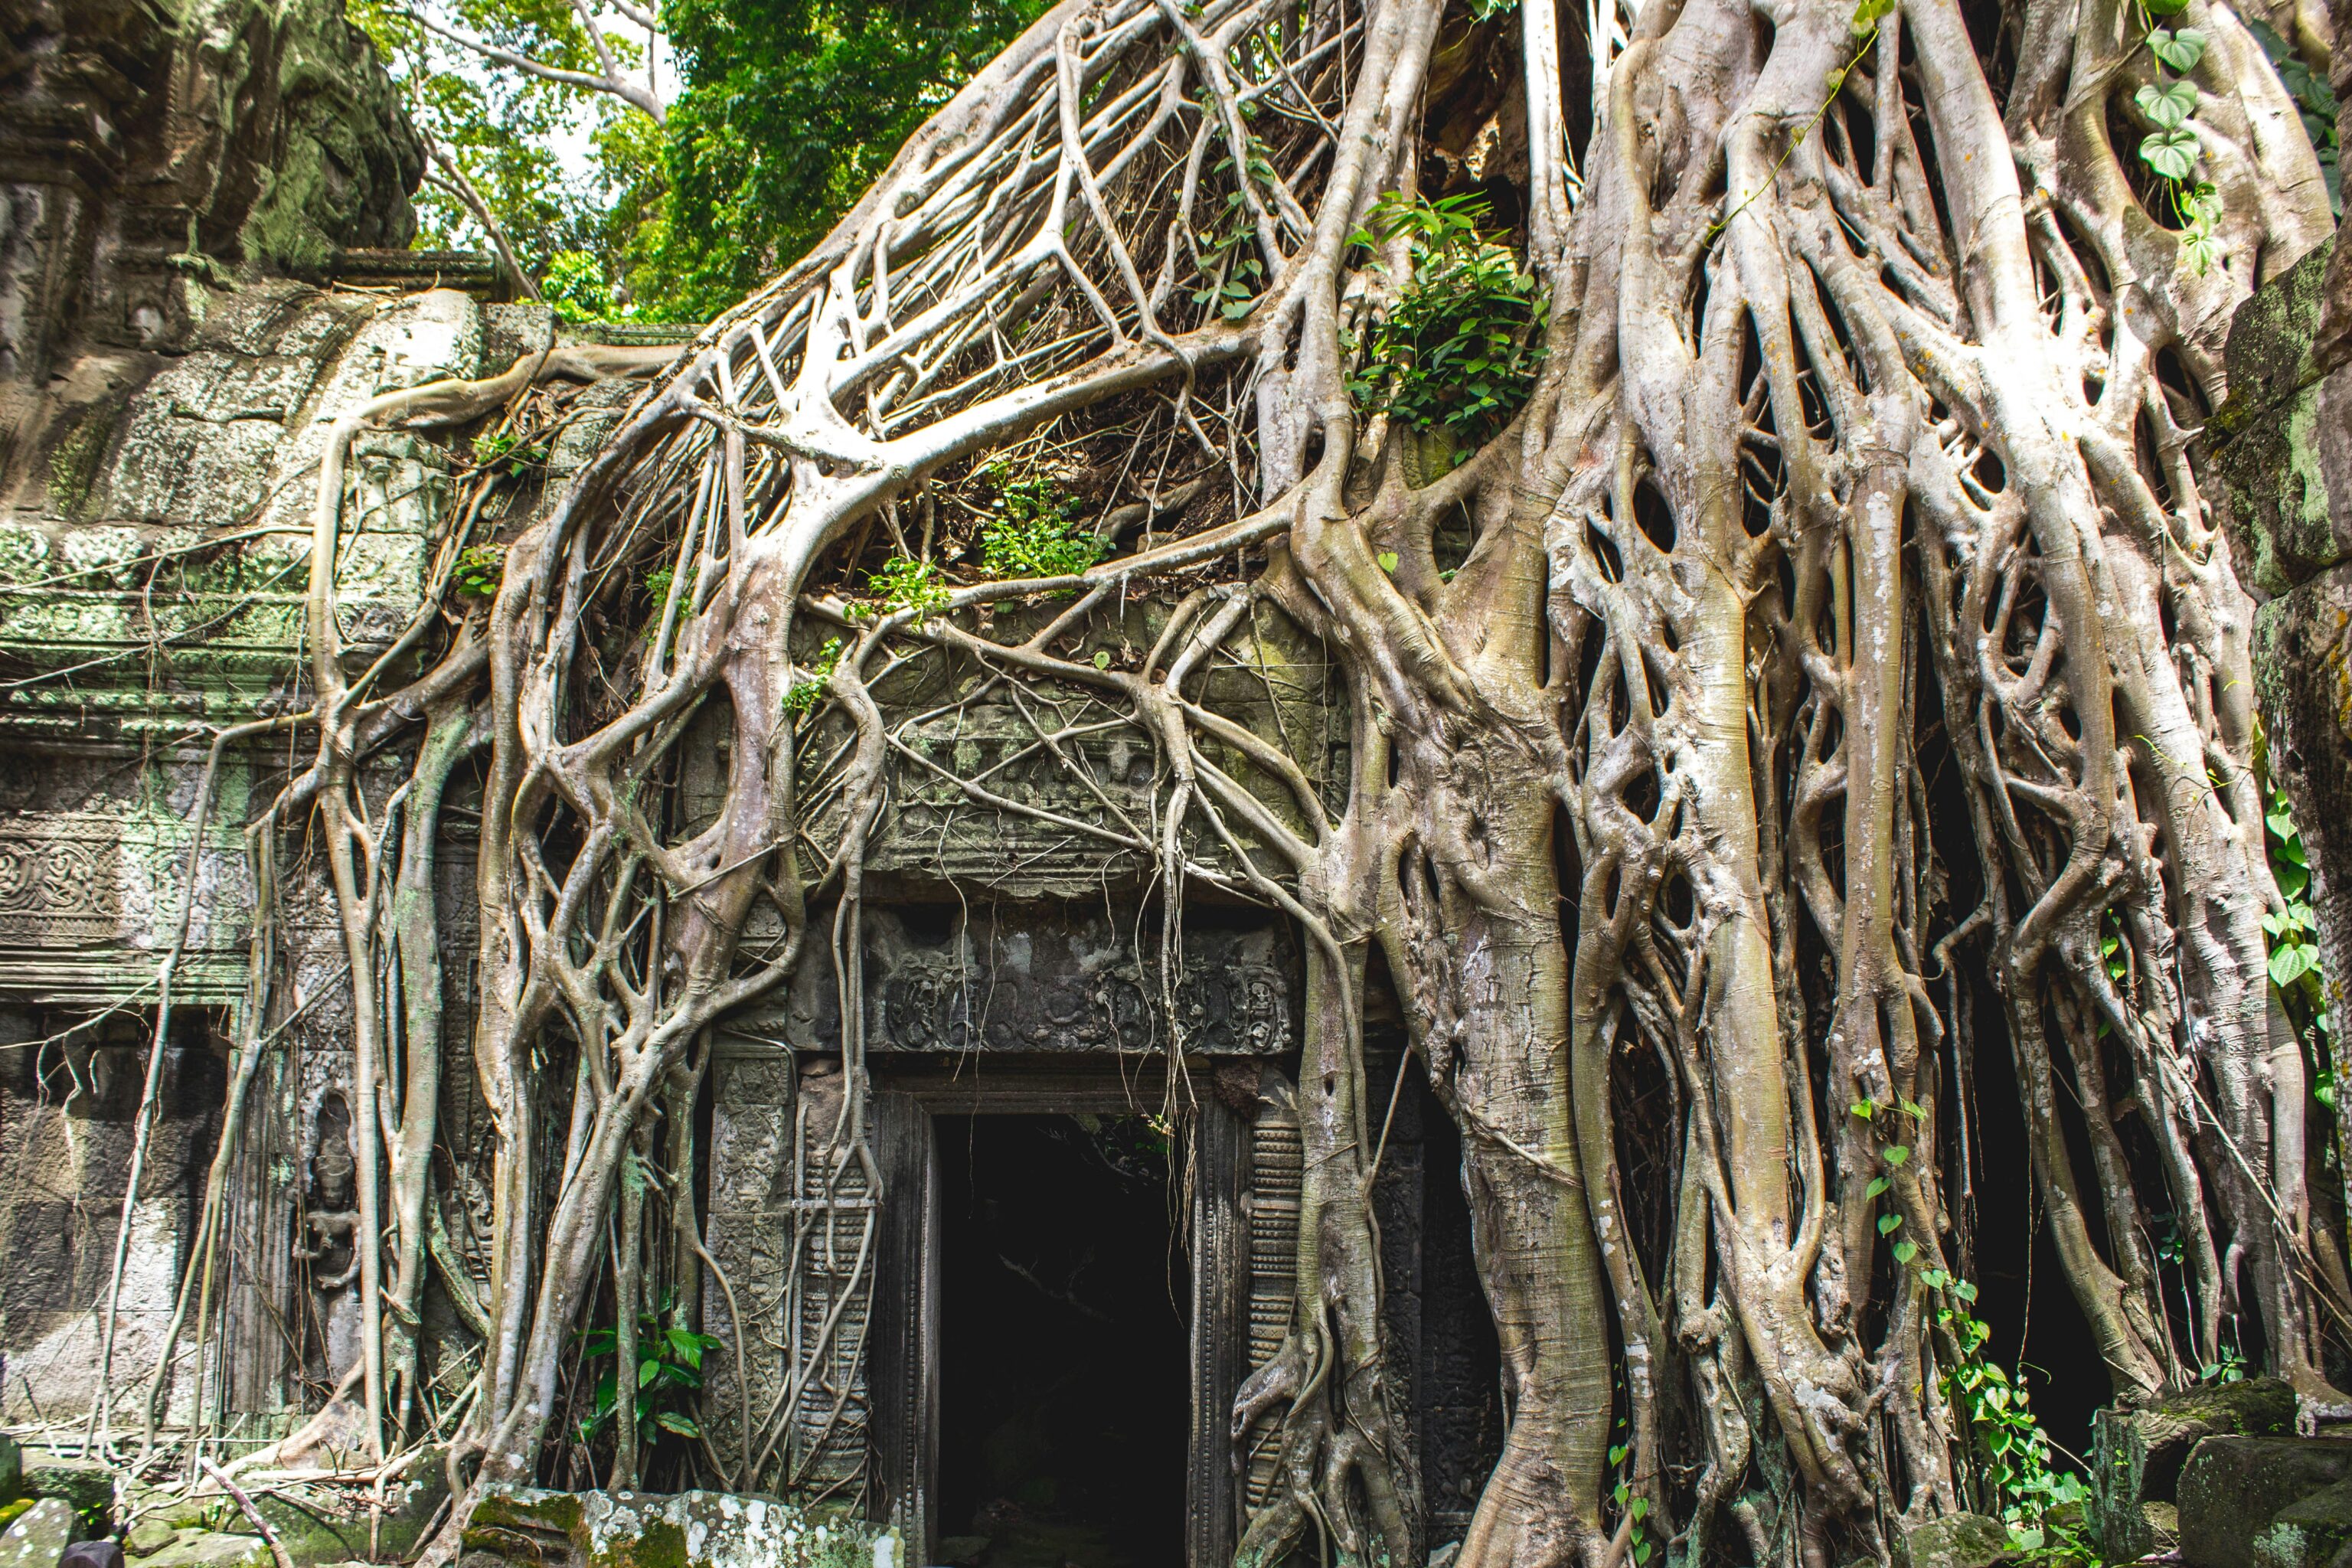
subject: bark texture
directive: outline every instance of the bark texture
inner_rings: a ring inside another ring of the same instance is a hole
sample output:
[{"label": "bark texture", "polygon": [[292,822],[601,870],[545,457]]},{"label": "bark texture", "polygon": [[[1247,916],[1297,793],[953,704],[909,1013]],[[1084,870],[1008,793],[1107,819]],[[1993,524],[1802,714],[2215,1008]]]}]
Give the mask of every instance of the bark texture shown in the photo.
[{"label": "bark texture", "polygon": [[[612,1271],[636,1300],[643,1276],[607,1240],[630,1148],[675,1152],[707,1027],[782,982],[813,940],[840,960],[843,1071],[826,1152],[845,1190],[873,1191],[858,964],[862,852],[900,767],[930,767],[873,694],[909,663],[953,656],[1034,699],[1041,753],[1094,724],[1131,726],[1157,757],[1151,818],[1084,826],[1154,859],[1164,910],[1198,885],[1285,910],[1310,955],[1298,1107],[1307,1169],[1291,1338],[1241,1393],[1234,1437],[1277,1435],[1281,1484],[1247,1525],[1241,1561],[1421,1562],[1423,1509],[1382,1335],[1371,1185],[1383,1123],[1363,1086],[1366,993],[1385,985],[1464,1143],[1477,1261],[1504,1347],[1508,1429],[1459,1563],[1530,1568],[1730,1542],[1758,1561],[1840,1562],[1937,1514],[2003,1504],[1947,1377],[1963,1360],[1977,1048],[2011,1055],[2041,1205],[2119,1398],[2153,1396],[2239,1345],[2333,1406],[2319,1359],[2336,1302],[2311,1232],[2304,1058],[2269,996],[2246,595],[2203,490],[2198,426],[2224,395],[2221,341],[2235,304],[2327,234],[2326,195],[2292,106],[2235,12],[2195,0],[2198,167],[2221,194],[2210,255],[2192,258],[2136,150],[2157,72],[2137,11],[2110,0],[2027,0],[1995,17],[1942,0],[1655,0],[1636,11],[1385,0],[1070,0],[948,103],[821,247],[718,324],[647,393],[551,516],[509,545],[495,603],[447,626],[425,688],[394,694],[335,664],[331,572],[314,577],[320,764],[303,786],[324,812],[355,976],[393,976],[362,1008],[362,1100],[404,1089],[386,1158],[395,1316],[423,1270],[413,1116],[431,1101],[432,962],[395,933],[422,871],[405,850],[458,749],[483,753],[477,1062],[499,1134],[490,1347],[466,1426],[478,1483],[533,1476],[563,1400],[568,1347]],[[1423,427],[1363,388],[1377,327],[1415,303],[1417,250],[1378,220],[1403,198],[1480,184],[1508,199],[1507,240],[1539,300],[1540,366],[1490,420]],[[1279,614],[1325,644],[1347,676],[1349,774],[1319,792],[1295,756],[1202,706],[1200,679]],[[954,563],[952,517],[1010,464],[1084,478],[1108,558],[1059,575],[1009,579]],[[418,776],[401,818],[362,809],[351,759],[423,724]],[[1178,603],[1157,647],[1090,658],[1088,626],[1117,595],[1150,589]],[[717,726],[731,758],[716,816],[690,820],[675,802],[680,749]],[[577,1084],[559,1180],[538,1170],[551,1074]],[[631,1244],[699,1253],[686,1182]],[[1666,1087],[1669,1122],[1621,1129],[1616,1091],[1636,1071]],[[394,1333],[363,1394],[382,1415],[412,1355]],[[790,1440],[745,1410],[747,1447],[790,1470]],[[992,605],[1042,604],[1021,639],[993,635]],[[1963,971],[1990,974],[1999,1016],[1978,1015]],[[320,488],[320,552],[331,560],[339,488]],[[970,798],[1045,816],[966,777]]]}]

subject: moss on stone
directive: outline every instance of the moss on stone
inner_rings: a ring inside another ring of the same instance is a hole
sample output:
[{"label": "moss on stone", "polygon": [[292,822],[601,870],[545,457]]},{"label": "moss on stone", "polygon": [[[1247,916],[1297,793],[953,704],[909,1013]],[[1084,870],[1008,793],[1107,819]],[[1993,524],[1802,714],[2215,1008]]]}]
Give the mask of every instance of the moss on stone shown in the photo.
[{"label": "moss on stone", "polygon": [[48,464],[47,509],[53,515],[70,520],[79,511],[88,499],[112,433],[112,409],[95,408],[84,411],[52,449]]}]

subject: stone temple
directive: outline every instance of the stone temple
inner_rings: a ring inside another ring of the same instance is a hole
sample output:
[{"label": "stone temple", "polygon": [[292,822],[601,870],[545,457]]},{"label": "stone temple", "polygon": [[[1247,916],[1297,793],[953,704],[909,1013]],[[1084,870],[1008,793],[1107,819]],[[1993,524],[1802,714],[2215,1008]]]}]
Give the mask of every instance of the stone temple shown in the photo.
[{"label": "stone temple", "polygon": [[[171,1346],[155,1394],[165,1424],[203,1423],[227,1456],[286,1436],[352,1368],[359,1332],[349,1050],[331,898],[296,832],[273,849],[292,916],[257,931],[249,816],[299,763],[275,717],[299,708],[310,479],[330,423],[385,390],[494,373],[551,340],[683,343],[694,330],[572,328],[507,297],[484,258],[407,249],[423,156],[380,67],[336,0],[184,0],[176,16],[135,0],[0,0],[0,1420],[78,1433],[102,1383],[129,1412]],[[825,966],[710,1039],[694,1170],[709,1256],[691,1268],[688,1309],[721,1344],[706,1369],[798,1434],[790,1474],[762,1468],[724,1411],[709,1421],[704,1471],[814,1500],[847,1498],[935,1562],[1012,1512],[1134,1545],[1136,1563],[1229,1562],[1244,1500],[1273,1484],[1271,1453],[1234,1454],[1227,1416],[1240,1381],[1278,1344],[1294,1291],[1300,1142],[1291,1099],[1301,978],[1293,932],[1254,909],[1188,905],[1173,984],[1135,933],[1150,867],[909,773],[867,862],[866,1018],[885,1202],[863,1257],[870,1195],[820,1188],[808,1142],[837,1106],[835,984]],[[1379,1019],[1373,1097],[1390,1110],[1378,1197],[1391,1328],[1408,1352],[1412,1426],[1434,1541],[1457,1535],[1501,1441],[1503,1395],[1496,1340],[1473,1268],[1455,1131],[1399,1062],[1402,1028]],[[398,640],[457,534],[453,477],[477,458],[466,434],[373,431],[355,447],[336,579],[346,640],[373,656]],[[488,1132],[467,1058],[467,977],[474,945],[467,808],[446,813],[438,903],[449,990],[427,1338],[457,1359],[479,1341]],[[1333,678],[1301,644],[1266,634],[1252,678],[1210,680],[1209,704],[1334,766],[1345,762]],[[1076,819],[1113,806],[1022,757],[1013,712],[982,706],[918,739]],[[637,391],[619,378],[579,392],[558,437],[502,496],[503,527],[550,503]],[[233,1054],[260,963],[290,979],[250,1061]],[[151,1053],[168,991],[135,1204],[125,1205]],[[1096,776],[1142,783],[1151,763],[1105,742]],[[1197,1129],[1172,1157],[1159,1112],[1175,1095]],[[222,1204],[213,1247],[194,1254],[207,1191]],[[123,1229],[117,1332],[100,1331]],[[213,737],[233,729],[201,811]],[[1129,607],[1145,641],[1167,605]]]},{"label": "stone temple", "polygon": [[[289,718],[305,706],[311,488],[331,425],[386,391],[491,374],[552,344],[667,352],[698,329],[569,325],[509,293],[485,257],[411,249],[423,153],[368,42],[330,0],[0,0],[0,1424],[72,1451],[94,1425],[194,1430],[224,1463],[304,1432],[355,1368],[361,1334],[351,1022],[334,900],[305,831],[246,831],[309,757]],[[909,1563],[974,1563],[978,1542],[1024,1539],[1044,1564],[1228,1564],[1246,1507],[1276,1485],[1274,1454],[1230,1435],[1236,1390],[1279,1346],[1298,1285],[1300,950],[1286,921],[1192,890],[1176,935],[1156,926],[1154,867],[1087,826],[1144,806],[1153,759],[1112,729],[1077,740],[1085,767],[1045,766],[1012,700],[963,700],[986,683],[954,665],[882,692],[906,743],[867,858],[858,987],[814,944],[791,984],[701,1039],[682,1164],[650,1173],[698,1222],[665,1268],[657,1326],[710,1336],[699,1422],[645,1484],[784,1499],[719,1499],[751,1563],[803,1563],[812,1518],[863,1551],[872,1528],[896,1531]],[[2314,355],[2326,247],[2255,296],[2230,341],[2231,382],[2252,400],[2221,473],[2266,609],[2256,668],[2319,797],[2352,806],[2342,670],[2352,653],[2352,366]],[[1507,1380],[1473,1258],[1459,1138],[1377,1006],[1368,1020],[1366,1103],[1385,1108],[1374,1200],[1390,1339],[1431,1543],[1457,1541],[1502,1443]],[[367,430],[352,449],[333,576],[344,644],[357,659],[392,658],[468,540],[510,535],[554,503],[642,386],[619,376],[568,388],[553,436],[511,458],[474,427]],[[2179,1540],[2189,1563],[2292,1561],[2242,1539],[2319,1494],[2352,1520],[2352,1444],[2296,1445],[2293,1395],[2263,1379],[2166,1410],[2102,1415],[2092,1466],[2101,1535],[2121,1559]],[[478,773],[453,773],[432,887],[445,987],[428,1282],[418,1309],[427,1361],[462,1385],[485,1345],[491,1129],[471,1063]],[[1314,646],[1269,619],[1200,689],[1204,705],[1299,757],[1313,786],[1336,792],[1347,763],[1345,700]],[[560,1458],[554,1485],[465,1535],[509,1562],[572,1568],[628,1509],[670,1531],[701,1529],[712,1499],[626,1503]],[[321,1494],[262,1501],[303,1564],[405,1552],[446,1496],[426,1466],[375,1510]],[[143,1521],[148,1568],[268,1568],[271,1557],[221,1513]],[[875,1083],[872,1175],[832,1180],[818,1154],[841,1112],[845,993]],[[714,811],[731,762],[713,724],[674,784],[687,818]],[[52,1457],[38,1489],[104,1510],[113,1480]],[[1150,647],[1172,606],[1129,602],[1118,634]],[[812,837],[838,832],[816,769],[799,807]],[[392,752],[362,795],[383,808],[413,760]],[[513,472],[475,510],[462,480],[511,459]],[[2343,811],[2302,811],[2320,859]]]}]

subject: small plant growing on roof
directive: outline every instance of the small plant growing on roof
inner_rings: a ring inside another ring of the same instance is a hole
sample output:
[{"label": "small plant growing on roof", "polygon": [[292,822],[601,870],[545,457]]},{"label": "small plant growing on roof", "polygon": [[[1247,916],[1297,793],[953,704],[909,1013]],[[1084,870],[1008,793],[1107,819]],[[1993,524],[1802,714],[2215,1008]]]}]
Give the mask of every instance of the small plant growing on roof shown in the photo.
[{"label": "small plant growing on roof", "polygon": [[1080,502],[1064,490],[1051,476],[1034,474],[1014,479],[1002,465],[984,471],[998,485],[1000,512],[982,528],[982,567],[996,579],[1063,576],[1079,574],[1095,564],[1101,553],[1100,541],[1077,522]]},{"label": "small plant growing on roof", "polygon": [[1370,250],[1406,237],[1412,264],[1412,275],[1387,310],[1375,318],[1360,344],[1363,358],[1349,386],[1359,404],[1370,412],[1384,412],[1417,430],[1449,429],[1475,445],[1497,432],[1528,400],[1543,355],[1538,334],[1543,311],[1543,292],[1508,246],[1481,228],[1490,211],[1481,195],[1461,195],[1435,200],[1384,196],[1351,241]]},{"label": "small plant growing on roof", "polygon": [[483,543],[470,546],[459,553],[452,571],[457,592],[463,595],[486,599],[495,597],[501,584],[507,545],[497,543]]}]

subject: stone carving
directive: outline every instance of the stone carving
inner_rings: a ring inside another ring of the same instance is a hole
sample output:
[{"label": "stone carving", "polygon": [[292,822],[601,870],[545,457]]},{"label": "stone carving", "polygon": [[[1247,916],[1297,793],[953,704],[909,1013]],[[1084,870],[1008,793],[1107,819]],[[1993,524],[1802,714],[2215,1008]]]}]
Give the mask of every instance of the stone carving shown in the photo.
[{"label": "stone carving", "polygon": [[[915,1051],[958,1051],[973,1048],[1129,1052],[1164,1047],[1165,1031],[1159,1028],[1159,997],[1146,993],[1143,969],[1058,973],[1032,980],[1002,1005],[992,1005],[991,976],[976,975],[960,955],[924,954],[904,958],[889,969],[883,984],[883,1026],[889,1047]],[[1253,1052],[1279,1051],[1289,1037],[1288,978],[1271,966],[1244,963],[1229,967],[1185,971],[1176,985],[1175,1014],[1181,1037],[1195,1049]]]},{"label": "stone carving", "polygon": [[189,278],[207,262],[262,268],[333,268],[344,247],[404,249],[415,229],[408,195],[423,173],[422,149],[399,106],[396,89],[339,0],[200,0],[167,10],[126,0],[7,0],[0,5],[0,376],[37,384],[47,377],[52,355],[74,338],[142,348],[181,346],[206,293]]},{"label": "stone carving", "polygon": [[[1265,1055],[1293,1048],[1299,981],[1289,936],[1270,923],[1225,928],[1197,921],[1187,927],[1171,1015],[1160,976],[1156,936],[1115,924],[1099,911],[1026,905],[984,908],[944,930],[933,930],[919,912],[872,911],[866,916],[868,1047],[885,1051],[959,1052],[972,1049],[1051,1053],[1135,1053],[1164,1051],[1172,1036],[1187,1053]],[[781,1016],[751,1021],[746,1028],[774,1027],[800,1049],[828,1050],[837,1047],[839,1026],[829,957],[820,950],[802,965]]]}]

